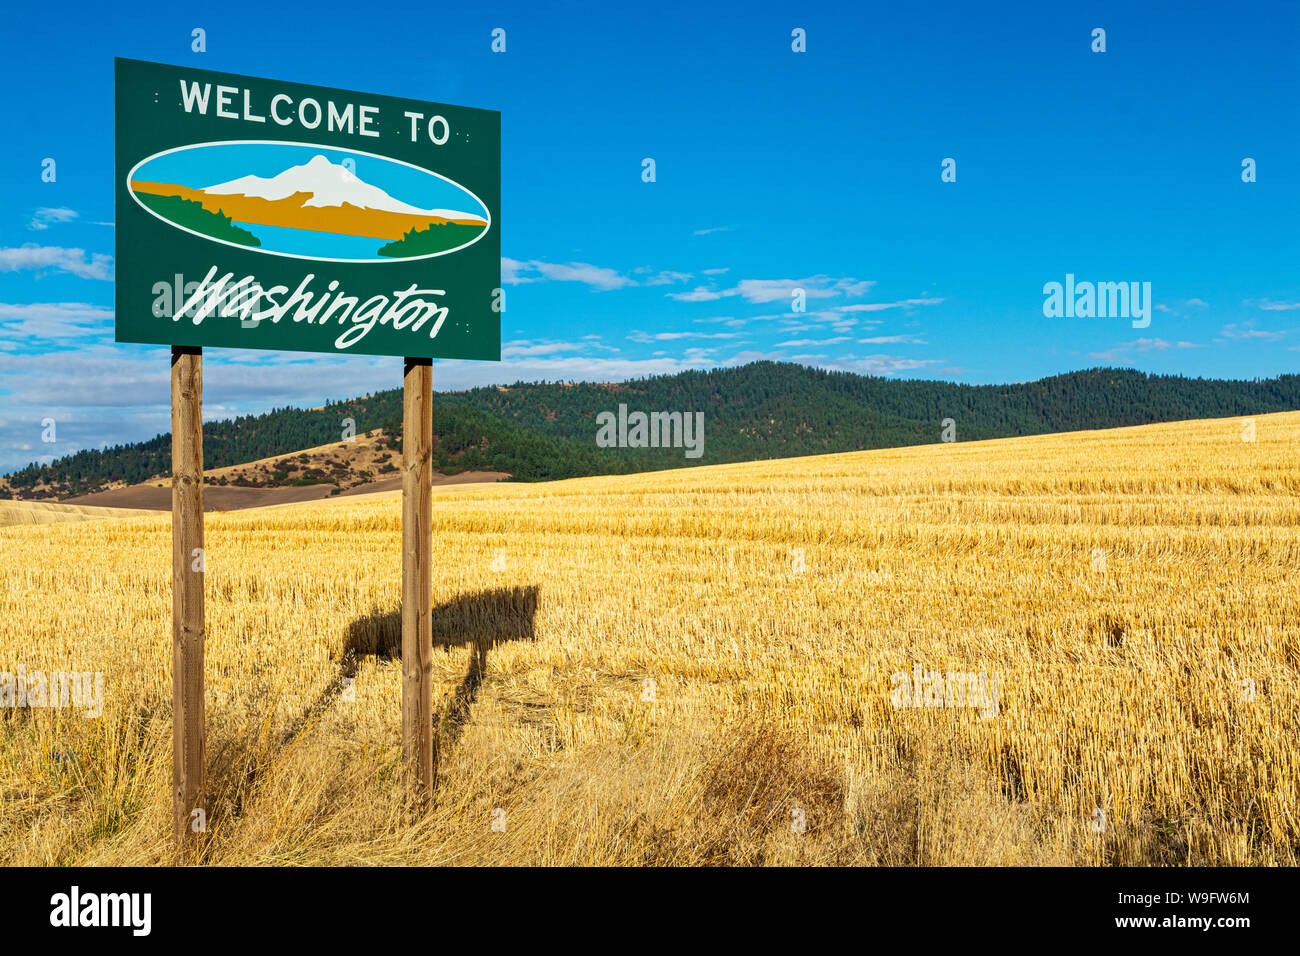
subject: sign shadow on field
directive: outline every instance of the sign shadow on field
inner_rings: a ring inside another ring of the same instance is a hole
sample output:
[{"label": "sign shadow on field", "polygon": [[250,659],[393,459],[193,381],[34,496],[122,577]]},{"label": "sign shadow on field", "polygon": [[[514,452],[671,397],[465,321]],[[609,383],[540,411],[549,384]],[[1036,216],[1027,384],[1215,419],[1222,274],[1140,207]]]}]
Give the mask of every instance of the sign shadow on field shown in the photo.
[{"label": "sign shadow on field", "polygon": [[[473,649],[466,672],[444,707],[440,718],[436,709],[435,757],[440,749],[453,746],[462,732],[487,670],[490,650],[498,644],[513,641],[531,641],[535,640],[534,623],[541,587],[529,585],[462,594],[431,609],[432,645],[448,653],[452,646],[469,646]],[[387,612],[376,612],[354,620],[347,628],[345,650],[337,676],[309,711],[309,715],[321,711],[338,698],[346,680],[355,677],[360,657],[373,656],[393,660],[401,659],[401,608]]]}]

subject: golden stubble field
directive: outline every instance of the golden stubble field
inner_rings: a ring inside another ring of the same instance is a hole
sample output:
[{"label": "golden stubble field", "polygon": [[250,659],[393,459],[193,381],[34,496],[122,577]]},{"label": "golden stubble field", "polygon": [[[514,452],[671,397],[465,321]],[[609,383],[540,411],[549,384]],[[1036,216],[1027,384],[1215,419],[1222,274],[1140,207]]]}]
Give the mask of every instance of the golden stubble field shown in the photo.
[{"label": "golden stubble field", "polygon": [[[207,516],[208,825],[199,861],[215,864],[539,863],[544,864],[1297,864],[1300,685],[1300,412],[1257,417],[1251,443],[1239,418],[450,492],[434,497],[435,703],[440,711],[436,805],[408,826],[400,773],[400,498],[387,494]],[[0,671],[103,671],[105,705],[98,720],[69,709],[0,707],[0,860],[25,864],[170,863],[170,516],[0,526]],[[983,705],[896,707],[900,676],[982,674],[997,696]]]}]

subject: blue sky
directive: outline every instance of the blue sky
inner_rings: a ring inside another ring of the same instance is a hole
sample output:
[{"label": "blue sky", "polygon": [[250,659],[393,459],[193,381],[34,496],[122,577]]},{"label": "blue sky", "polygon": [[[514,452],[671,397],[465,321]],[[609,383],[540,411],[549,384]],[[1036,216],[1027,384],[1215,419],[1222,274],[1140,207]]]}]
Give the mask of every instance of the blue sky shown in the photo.
[{"label": "blue sky", "polygon": [[[150,437],[169,429],[167,349],[113,344],[112,57],[124,56],[502,111],[503,362],[435,362],[438,388],[539,379],[601,381],[772,358],[869,373],[982,382],[1020,381],[1103,363],[1185,375],[1256,377],[1295,371],[1300,360],[1300,69],[1293,54],[1300,8],[1295,3],[1012,4],[391,4],[319,3],[112,6],[56,3],[8,8],[0,48],[0,129],[0,471],[97,445]],[[288,404],[312,405],[400,384],[400,359],[215,350],[205,352],[205,416],[216,419]],[[1145,329],[1124,318],[1045,318],[1043,286],[1070,273],[1081,280],[1150,282],[1155,308]],[[41,443],[42,418],[56,419],[58,441]],[[41,182],[43,158],[57,160],[57,182]],[[191,52],[192,28],[206,30],[207,52]],[[506,29],[506,53],[491,52],[491,30]],[[956,159],[956,182],[940,182],[941,161]],[[1106,29],[1106,53],[1092,53],[1092,30]],[[793,29],[805,29],[807,52],[791,51]],[[1257,182],[1242,182],[1244,158],[1256,160]],[[805,290],[807,311],[792,311],[791,289]],[[655,160],[656,182],[642,182],[642,159]]]}]

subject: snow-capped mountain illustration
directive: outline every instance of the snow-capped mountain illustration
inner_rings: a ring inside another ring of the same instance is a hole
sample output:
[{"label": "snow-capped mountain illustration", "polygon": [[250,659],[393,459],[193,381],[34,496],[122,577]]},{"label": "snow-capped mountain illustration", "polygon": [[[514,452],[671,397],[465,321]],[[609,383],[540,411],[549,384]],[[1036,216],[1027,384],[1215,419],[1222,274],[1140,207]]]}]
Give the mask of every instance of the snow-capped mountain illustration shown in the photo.
[{"label": "snow-capped mountain illustration", "polygon": [[210,196],[234,195],[277,202],[301,193],[308,193],[311,197],[302,203],[302,207],[341,207],[346,204],[363,209],[465,223],[486,223],[482,216],[450,209],[423,209],[395,199],[382,189],[362,181],[345,166],[331,162],[324,156],[318,154],[305,164],[291,167],[270,178],[249,175],[205,188],[203,192]]}]

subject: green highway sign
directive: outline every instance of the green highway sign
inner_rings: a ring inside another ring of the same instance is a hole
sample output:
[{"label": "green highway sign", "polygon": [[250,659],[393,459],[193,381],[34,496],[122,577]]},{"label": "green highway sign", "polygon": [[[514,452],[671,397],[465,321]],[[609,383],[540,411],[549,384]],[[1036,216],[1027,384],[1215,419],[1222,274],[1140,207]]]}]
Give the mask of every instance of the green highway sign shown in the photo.
[{"label": "green highway sign", "polygon": [[115,62],[116,341],[160,344],[493,360],[500,359],[500,116],[499,112],[340,90],[118,58]]}]

